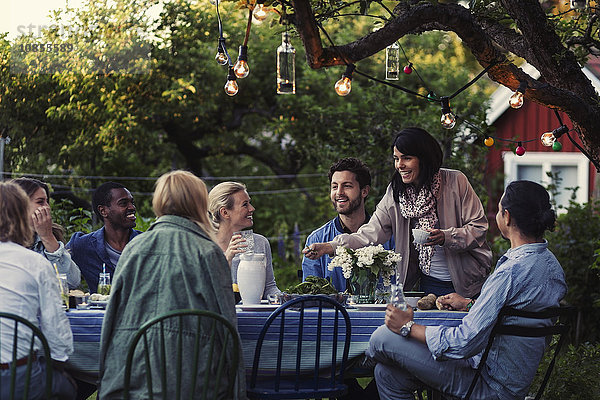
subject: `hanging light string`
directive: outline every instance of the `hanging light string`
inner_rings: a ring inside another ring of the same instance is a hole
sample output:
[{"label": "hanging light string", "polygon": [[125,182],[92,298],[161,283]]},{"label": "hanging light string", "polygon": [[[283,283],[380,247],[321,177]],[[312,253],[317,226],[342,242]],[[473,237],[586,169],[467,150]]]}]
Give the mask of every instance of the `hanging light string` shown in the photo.
[{"label": "hanging light string", "polygon": [[[598,170],[600,170],[600,164],[599,162],[594,160],[592,156],[579,144],[576,142],[570,134],[571,130],[576,132],[581,136],[579,131],[576,129],[570,129],[565,132],[568,138],[573,145],[583,154],[589,159],[596,168]],[[559,112],[555,109],[553,110],[556,116],[559,122],[560,126],[565,126],[563,122]]]},{"label": "hanging light string", "polygon": [[399,40],[398,42],[397,42],[408,64],[417,75],[419,79],[427,91],[429,93],[433,93],[432,92],[428,87],[426,83],[419,73],[418,70],[409,59],[403,47],[400,42]]},{"label": "hanging light string", "polygon": [[247,25],[246,29],[245,36],[243,44],[245,46],[247,46],[248,41],[250,33],[252,20],[253,16],[253,12],[254,6],[253,6],[249,8],[249,13]]},{"label": "hanging light string", "polygon": [[453,98],[465,90],[477,81],[484,75],[493,67],[500,63],[499,62],[499,61],[494,60],[486,67],[475,77],[469,82],[459,89],[454,93],[452,95],[448,96],[448,100]]},{"label": "hanging light string", "polygon": [[222,49],[224,53],[227,57],[228,62],[227,62],[229,66],[232,66],[231,59],[227,50],[223,31],[222,18],[221,20],[220,12],[219,8],[221,0],[216,0],[216,8],[218,23],[219,36],[218,43],[218,50]]}]

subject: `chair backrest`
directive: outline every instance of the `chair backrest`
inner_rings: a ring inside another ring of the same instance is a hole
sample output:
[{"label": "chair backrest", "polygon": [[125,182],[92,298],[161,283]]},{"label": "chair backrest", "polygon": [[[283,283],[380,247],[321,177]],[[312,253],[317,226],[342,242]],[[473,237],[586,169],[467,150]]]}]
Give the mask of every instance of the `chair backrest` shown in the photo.
[{"label": "chair backrest", "polygon": [[[2,320],[8,320],[13,322],[4,325],[12,325],[10,329],[12,333],[12,357],[9,368],[10,372],[10,377],[9,400],[16,399],[17,388],[22,386],[23,394],[23,399],[28,399],[29,393],[32,368],[35,356],[37,356],[35,346],[36,339],[41,345],[41,350],[45,359],[46,366],[45,370],[45,398],[50,399],[52,395],[52,365],[50,355],[50,349],[47,340],[41,330],[31,322],[15,314],[0,312],[0,342],[2,342]],[[17,347],[20,340],[26,340],[28,349],[25,378],[25,382],[17,382],[16,377],[17,359],[18,361]],[[25,335],[27,339],[23,338],[25,332],[31,331],[31,336]],[[3,391],[1,387],[2,383],[0,380],[0,392]]]},{"label": "chair backrest", "polygon": [[[270,379],[268,390],[276,394],[280,389],[283,379],[287,380],[286,390],[290,390],[305,394],[307,386],[316,391],[338,386],[343,380],[344,369],[347,362],[351,337],[351,325],[349,316],[345,308],[338,302],[325,296],[307,295],[288,301],[273,312],[264,324],[257,340],[249,389],[257,388],[261,357],[266,357],[274,367],[268,371],[274,374],[274,379]],[[267,351],[263,351],[263,345],[268,334],[269,341],[277,343],[276,349],[270,347]],[[304,397],[293,397],[288,393],[286,398],[306,398]],[[261,379],[260,386],[264,389],[264,383]],[[322,368],[326,369],[327,373],[323,373]]]},{"label": "chair backrest", "polygon": [[[225,398],[233,398],[234,387],[236,383],[241,349],[239,336],[233,324],[219,314],[205,310],[184,309],[171,311],[152,319],[140,327],[129,346],[126,362],[124,389],[124,398],[129,399],[134,356],[143,357],[139,366],[136,362],[136,368],[143,368],[141,375],[146,382],[147,395],[149,399],[153,399],[156,392],[158,397],[168,400],[187,398],[192,399],[216,399],[219,392]],[[135,351],[141,341],[143,345],[140,352]]]},{"label": "chair backrest", "polygon": [[[465,400],[469,399],[480,376],[496,335],[508,335],[524,337],[545,337],[557,335],[559,336],[558,342],[554,348],[554,353],[545,373],[544,378],[534,400],[540,400],[550,376],[558,354],[565,340],[565,335],[570,327],[570,318],[575,314],[575,307],[567,306],[551,307],[538,312],[523,311],[508,307],[502,308],[499,314],[498,319],[491,333],[477,370],[466,396]],[[508,316],[512,316],[533,319],[559,319],[555,324],[544,327],[531,327],[507,324],[503,319]]]}]

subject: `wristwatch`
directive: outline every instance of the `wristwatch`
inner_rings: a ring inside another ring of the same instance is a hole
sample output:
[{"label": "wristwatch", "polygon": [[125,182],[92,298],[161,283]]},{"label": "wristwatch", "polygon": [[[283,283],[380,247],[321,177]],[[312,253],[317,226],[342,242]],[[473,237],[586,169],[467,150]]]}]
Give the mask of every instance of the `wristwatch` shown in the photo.
[{"label": "wristwatch", "polygon": [[400,334],[404,337],[408,337],[410,333],[412,326],[416,323],[412,320],[410,321],[409,321],[401,327],[400,332]]}]

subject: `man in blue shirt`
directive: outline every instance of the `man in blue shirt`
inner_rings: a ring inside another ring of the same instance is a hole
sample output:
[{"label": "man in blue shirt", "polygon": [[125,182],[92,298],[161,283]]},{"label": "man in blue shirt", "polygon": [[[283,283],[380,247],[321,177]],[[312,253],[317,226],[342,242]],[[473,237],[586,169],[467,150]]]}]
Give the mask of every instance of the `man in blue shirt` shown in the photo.
[{"label": "man in blue shirt", "polygon": [[72,258],[79,267],[91,293],[97,292],[99,273],[103,272],[103,265],[106,272],[110,273],[112,278],[120,255],[127,243],[141,232],[134,229],[136,222],[136,208],[132,194],[123,185],[113,182],[107,182],[98,187],[93,194],[92,203],[94,211],[99,218],[104,222],[104,226],[100,229],[91,233],[77,232],[73,234],[66,247],[71,251]]},{"label": "man in blue shirt", "polygon": [[[344,158],[339,160],[331,166],[328,174],[330,185],[330,197],[334,208],[338,215],[333,219],[310,234],[306,242],[306,248],[313,243],[328,242],[342,233],[354,233],[364,224],[369,221],[370,216],[365,211],[365,200],[370,191],[371,177],[368,167],[360,160],[356,158]],[[327,267],[332,258],[328,254],[318,259],[314,260],[304,257],[302,262],[303,280],[308,276],[329,277],[331,282],[338,291],[343,292],[346,288],[346,280],[343,276],[341,268],[336,268],[330,272]],[[393,238],[383,245],[385,249],[394,249]]]},{"label": "man in blue shirt", "polygon": [[[458,327],[424,326],[413,323],[413,309],[404,311],[391,305],[387,306],[385,323],[372,334],[367,355],[376,359],[375,377],[383,399],[413,399],[413,391],[424,384],[454,398],[464,398],[474,375],[484,348],[502,307],[507,306],[521,310],[537,312],[549,307],[558,306],[567,289],[563,270],[556,258],[547,248],[548,244],[543,238],[544,230],[553,228],[556,217],[551,207],[547,191],[539,184],[527,181],[514,181],[507,187],[499,205],[496,221],[502,236],[511,241],[511,248],[499,259],[494,271],[487,279],[477,300],[466,299],[455,293],[439,297],[440,302],[449,309],[469,311]],[[525,398],[545,349],[545,338],[528,338],[512,336],[498,336],[494,341],[473,393],[472,399],[490,399],[513,400]],[[527,320],[516,318],[516,324],[526,324]],[[547,319],[545,325],[552,324]]]}]

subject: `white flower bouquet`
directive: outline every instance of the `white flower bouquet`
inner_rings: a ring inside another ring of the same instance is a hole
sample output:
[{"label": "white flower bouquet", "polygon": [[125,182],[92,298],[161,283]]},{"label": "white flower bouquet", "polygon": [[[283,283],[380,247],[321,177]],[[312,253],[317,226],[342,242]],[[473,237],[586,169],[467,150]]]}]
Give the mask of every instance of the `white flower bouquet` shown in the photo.
[{"label": "white flower bouquet", "polygon": [[353,250],[341,246],[336,249],[336,254],[328,265],[328,269],[331,270],[336,267],[341,267],[345,278],[349,279],[354,275],[359,273],[359,268],[369,269],[371,273],[377,277],[382,276],[384,286],[388,286],[391,284],[390,279],[396,272],[395,264],[401,260],[402,256],[393,251],[384,249],[380,243],[379,245],[372,245]]}]

